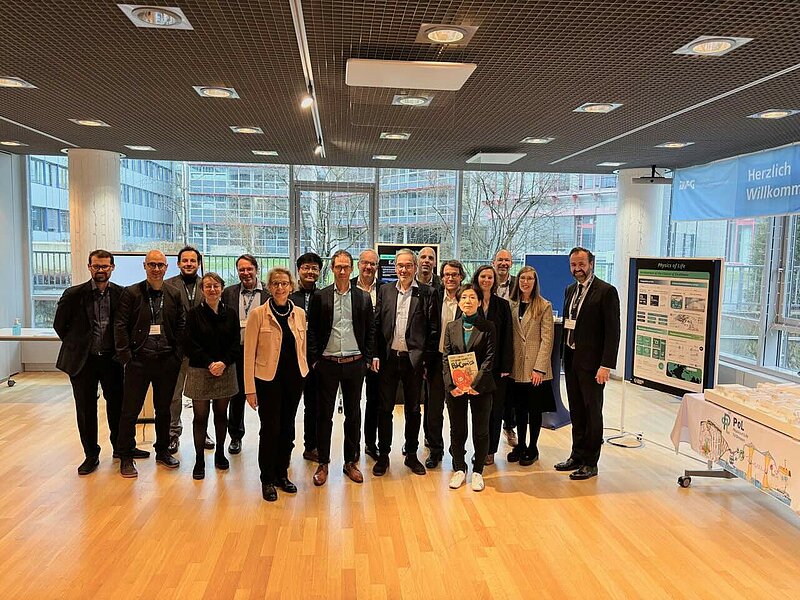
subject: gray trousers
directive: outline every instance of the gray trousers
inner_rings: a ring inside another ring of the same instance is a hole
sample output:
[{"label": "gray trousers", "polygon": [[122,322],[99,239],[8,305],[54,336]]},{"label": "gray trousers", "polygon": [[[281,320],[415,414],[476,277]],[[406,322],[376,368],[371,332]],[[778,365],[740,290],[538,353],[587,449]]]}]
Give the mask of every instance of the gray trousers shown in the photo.
[{"label": "gray trousers", "polygon": [[170,423],[170,437],[180,437],[183,429],[181,418],[183,398],[183,392],[188,370],[189,358],[183,358],[180,368],[170,407],[171,420]]}]

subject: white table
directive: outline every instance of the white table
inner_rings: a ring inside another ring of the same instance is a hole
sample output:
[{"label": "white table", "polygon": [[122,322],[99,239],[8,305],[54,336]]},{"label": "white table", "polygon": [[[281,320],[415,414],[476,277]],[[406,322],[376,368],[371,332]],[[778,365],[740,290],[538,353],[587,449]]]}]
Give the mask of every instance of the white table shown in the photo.
[{"label": "white table", "polygon": [[[12,335],[13,328],[0,328],[0,341],[18,342],[31,341],[40,341],[47,342],[60,341],[54,329],[50,328],[22,328],[21,335]],[[12,388],[16,382],[11,378],[17,373],[11,373],[7,380],[7,385]]]},{"label": "white table", "polygon": [[681,442],[686,442],[711,464],[718,464],[725,471],[687,471],[677,482],[687,488],[692,476],[739,477],[749,482],[762,491],[779,500],[800,514],[800,480],[792,475],[794,471],[800,478],[800,442],[785,434],[706,400],[702,394],[686,394],[683,398],[671,435],[676,452]]}]

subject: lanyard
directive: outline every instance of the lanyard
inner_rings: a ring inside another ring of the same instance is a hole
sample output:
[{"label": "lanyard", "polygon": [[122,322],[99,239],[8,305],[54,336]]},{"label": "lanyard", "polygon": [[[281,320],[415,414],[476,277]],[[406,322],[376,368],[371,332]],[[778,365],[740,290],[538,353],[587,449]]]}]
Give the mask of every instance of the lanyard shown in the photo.
[{"label": "lanyard", "polygon": [[245,299],[244,313],[245,311],[245,319],[247,319],[250,310],[256,294],[259,291],[255,289],[251,291],[242,290],[244,294],[249,295],[249,301]]},{"label": "lanyard", "polygon": [[149,302],[151,314],[151,324],[155,322],[157,318],[160,313],[163,306],[163,294],[159,298],[158,310],[157,308],[156,310],[153,300],[152,296],[149,296]]},{"label": "lanyard", "polygon": [[197,281],[192,287],[192,291],[190,294],[189,290],[189,288],[184,281],[184,288],[185,290],[190,303],[190,306],[194,301],[194,299],[196,294],[197,286]]}]

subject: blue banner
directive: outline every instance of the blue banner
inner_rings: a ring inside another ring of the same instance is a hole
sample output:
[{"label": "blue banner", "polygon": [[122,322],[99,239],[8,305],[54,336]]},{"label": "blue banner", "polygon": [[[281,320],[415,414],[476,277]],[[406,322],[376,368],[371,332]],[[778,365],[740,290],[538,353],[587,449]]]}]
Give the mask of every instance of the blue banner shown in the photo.
[{"label": "blue banner", "polygon": [[676,170],[673,183],[672,220],[713,220],[790,214],[800,212],[800,144],[788,147],[729,159],[706,165]]}]

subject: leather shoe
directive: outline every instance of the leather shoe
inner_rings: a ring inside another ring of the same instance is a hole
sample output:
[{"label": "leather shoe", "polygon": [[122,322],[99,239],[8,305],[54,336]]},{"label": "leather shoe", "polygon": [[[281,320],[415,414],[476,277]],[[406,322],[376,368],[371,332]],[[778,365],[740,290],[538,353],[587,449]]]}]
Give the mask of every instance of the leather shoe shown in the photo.
[{"label": "leather shoe", "polygon": [[86,457],[77,470],[79,475],[87,475],[93,472],[98,468],[99,464],[99,459],[95,455],[90,457]]},{"label": "leather shoe", "polygon": [[507,454],[507,460],[509,463],[520,462],[522,457],[523,457],[524,449],[517,445],[512,451]]},{"label": "leather shoe", "polygon": [[[137,459],[146,459],[150,457],[150,451],[142,450],[138,448],[134,448],[132,454],[132,458]],[[115,458],[121,458],[119,451],[114,451],[112,457]]]},{"label": "leather shoe", "polygon": [[486,457],[484,463],[485,466],[495,465],[494,457],[493,453],[489,453]]},{"label": "leather shoe", "polygon": [[225,470],[229,469],[230,465],[229,460],[223,455],[217,456],[215,455],[214,463],[216,468],[221,470]]},{"label": "leather shoe", "polygon": [[426,468],[431,469],[436,468],[439,464],[442,458],[441,455],[436,454],[432,454],[426,459],[425,466]]},{"label": "leather shoe", "polygon": [[178,451],[180,443],[178,436],[171,436],[170,441],[168,447],[168,451],[170,454],[174,454]]},{"label": "leather shoe", "polygon": [[419,475],[426,475],[426,470],[424,466],[418,459],[415,453],[410,453],[405,457],[404,463],[414,474]]},{"label": "leather shoe", "polygon": [[539,457],[538,452],[534,453],[530,453],[526,452],[520,457],[519,462],[520,466],[530,466],[534,464],[534,462],[538,461]]},{"label": "leather shoe", "polygon": [[366,445],[365,448],[365,454],[370,457],[377,461],[379,458],[379,452],[377,447],[376,446]]},{"label": "leather shoe", "polygon": [[355,462],[346,462],[343,467],[343,473],[351,480],[356,483],[363,483],[363,476]]},{"label": "leather shoe", "polygon": [[580,463],[571,457],[566,460],[562,462],[556,464],[554,467],[556,471],[573,471],[581,467]]},{"label": "leather shoe", "polygon": [[314,485],[318,487],[323,485],[327,482],[329,469],[327,464],[319,464],[313,476],[313,481]]},{"label": "leather shoe", "polygon": [[196,462],[193,469],[192,474],[193,479],[200,480],[204,479],[205,475],[205,464],[201,462]]},{"label": "leather shoe", "polygon": [[385,475],[389,467],[390,460],[388,455],[380,455],[373,467],[373,475],[379,477]]},{"label": "leather shoe", "polygon": [[135,466],[134,460],[131,458],[122,458],[120,462],[120,473],[122,477],[127,478],[134,478],[138,477],[138,472]]},{"label": "leather shoe", "polygon": [[273,502],[277,501],[278,497],[276,489],[274,485],[270,484],[262,484],[262,496],[264,500],[269,502]]},{"label": "leather shoe", "polygon": [[178,468],[181,462],[175,458],[167,452],[163,453],[157,453],[155,459],[157,464],[161,464],[166,467],[172,469]]},{"label": "leather shoe", "polygon": [[598,470],[596,466],[590,466],[584,465],[574,472],[569,475],[570,479],[575,480],[583,480],[588,479],[594,477],[598,475]]},{"label": "leather shoe", "polygon": [[229,446],[229,450],[230,454],[239,454],[242,448],[241,444],[241,440],[237,439],[232,439]]},{"label": "leather shoe", "polygon": [[315,462],[319,462],[319,455],[318,451],[315,447],[314,449],[306,449],[303,453],[303,458],[310,461]]},{"label": "leather shoe", "polygon": [[297,493],[297,488],[295,484],[290,481],[287,477],[277,479],[275,486],[283,490],[284,492],[292,494]]},{"label": "leather shoe", "polygon": [[213,439],[212,439],[207,433],[205,437],[204,448],[209,450],[215,448],[215,443]]}]

